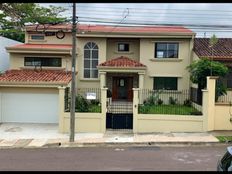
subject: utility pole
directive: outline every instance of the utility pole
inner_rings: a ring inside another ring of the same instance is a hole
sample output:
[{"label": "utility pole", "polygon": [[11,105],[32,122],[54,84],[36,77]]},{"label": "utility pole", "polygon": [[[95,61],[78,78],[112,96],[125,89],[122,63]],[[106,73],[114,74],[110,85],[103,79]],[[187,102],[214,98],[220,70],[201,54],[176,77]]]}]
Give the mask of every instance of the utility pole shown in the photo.
[{"label": "utility pole", "polygon": [[72,23],[73,21],[72,28],[72,70],[71,68],[72,74],[71,91],[71,101],[70,118],[70,142],[74,142],[75,132],[75,106],[76,90],[75,86],[76,64],[76,31],[77,33],[76,24],[76,5],[77,4],[73,3],[73,16]]}]

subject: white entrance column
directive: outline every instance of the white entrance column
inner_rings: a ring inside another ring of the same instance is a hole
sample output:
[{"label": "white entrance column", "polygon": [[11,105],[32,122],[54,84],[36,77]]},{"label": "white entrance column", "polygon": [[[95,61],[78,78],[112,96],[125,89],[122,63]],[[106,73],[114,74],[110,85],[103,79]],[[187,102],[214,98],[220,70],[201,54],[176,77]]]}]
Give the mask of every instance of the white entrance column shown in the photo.
[{"label": "white entrance column", "polygon": [[99,71],[101,72],[99,72],[100,78],[100,88],[105,88],[106,86],[106,72]]},{"label": "white entrance column", "polygon": [[[145,73],[144,72],[140,72],[138,73],[139,75],[139,87],[140,91],[144,88],[144,77]],[[142,102],[142,93],[143,92],[139,92],[139,104],[142,104],[143,100]]]}]

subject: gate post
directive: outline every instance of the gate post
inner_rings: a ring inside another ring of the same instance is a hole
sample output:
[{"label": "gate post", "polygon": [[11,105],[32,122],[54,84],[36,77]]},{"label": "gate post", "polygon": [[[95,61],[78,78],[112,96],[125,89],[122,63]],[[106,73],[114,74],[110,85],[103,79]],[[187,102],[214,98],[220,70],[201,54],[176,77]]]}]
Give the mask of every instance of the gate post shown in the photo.
[{"label": "gate post", "polygon": [[58,88],[59,92],[59,107],[58,105],[59,109],[59,113],[58,111],[59,115],[58,113],[59,117],[59,132],[63,133],[64,131],[64,108],[65,102],[64,104],[65,97],[64,99],[65,94],[64,94],[65,92],[64,91],[66,87],[59,86]]},{"label": "gate post", "polygon": [[105,133],[106,131],[106,120],[107,104],[107,89],[109,88],[101,88],[101,108],[102,118],[101,127],[102,133]]},{"label": "gate post", "polygon": [[216,79],[219,77],[215,77],[211,76],[212,77],[207,77],[207,88],[206,90],[202,90],[203,92],[203,102],[202,106],[203,112],[204,121],[203,126],[204,131],[210,131],[214,130],[215,108],[215,93]]},{"label": "gate post", "polygon": [[137,133],[138,131],[138,127],[137,129],[138,123],[137,123],[138,121],[138,117],[137,119],[138,115],[138,108],[139,100],[138,95],[139,97],[138,92],[139,94],[139,88],[133,88],[133,133]]}]

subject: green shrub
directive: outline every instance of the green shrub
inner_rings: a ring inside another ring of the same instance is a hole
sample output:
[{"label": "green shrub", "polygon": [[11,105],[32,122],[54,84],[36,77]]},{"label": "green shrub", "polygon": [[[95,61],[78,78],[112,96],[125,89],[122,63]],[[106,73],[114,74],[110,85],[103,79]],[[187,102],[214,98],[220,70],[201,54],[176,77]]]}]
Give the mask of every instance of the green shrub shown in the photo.
[{"label": "green shrub", "polygon": [[142,113],[145,114],[149,113],[150,107],[150,106],[146,104],[144,105],[140,105],[138,109],[138,113]]},{"label": "green shrub", "polygon": [[157,105],[162,105],[163,104],[163,100],[159,98],[157,102],[159,104]]},{"label": "green shrub", "polygon": [[77,112],[88,112],[89,110],[89,106],[90,104],[87,99],[86,99],[82,96],[79,94],[76,96],[75,109]]},{"label": "green shrub", "polygon": [[144,101],[144,104],[153,105],[157,104],[159,99],[159,93],[160,95],[161,91],[155,91],[157,92],[153,91],[151,94],[151,96],[149,96],[147,100]]},{"label": "green shrub", "polygon": [[93,105],[99,105],[100,101],[97,99],[95,100],[90,100],[90,103]]},{"label": "green shrub", "polygon": [[191,106],[191,100],[190,99],[186,99],[184,102],[184,105],[187,106]]},{"label": "green shrub", "polygon": [[177,103],[177,99],[172,98],[174,97],[169,97],[169,104],[174,105]]}]

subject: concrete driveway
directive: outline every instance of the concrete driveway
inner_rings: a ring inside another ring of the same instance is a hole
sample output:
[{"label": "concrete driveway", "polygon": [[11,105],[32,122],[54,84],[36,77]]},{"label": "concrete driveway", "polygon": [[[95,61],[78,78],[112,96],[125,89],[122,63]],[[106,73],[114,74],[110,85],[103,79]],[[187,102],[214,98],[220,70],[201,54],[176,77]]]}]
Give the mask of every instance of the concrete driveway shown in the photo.
[{"label": "concrete driveway", "polygon": [[[43,123],[45,124],[31,123],[1,123],[0,126],[0,139],[8,140],[17,139],[69,139],[69,133],[59,133],[58,130],[58,124],[51,124]],[[103,133],[76,133],[75,140],[86,138],[98,138],[103,137]]]},{"label": "concrete driveway", "polygon": [[58,132],[58,124],[47,124],[27,123],[1,123],[0,126],[0,139],[6,139],[4,140],[11,139],[44,139],[63,138],[69,138],[69,135],[67,134],[62,134]]}]

